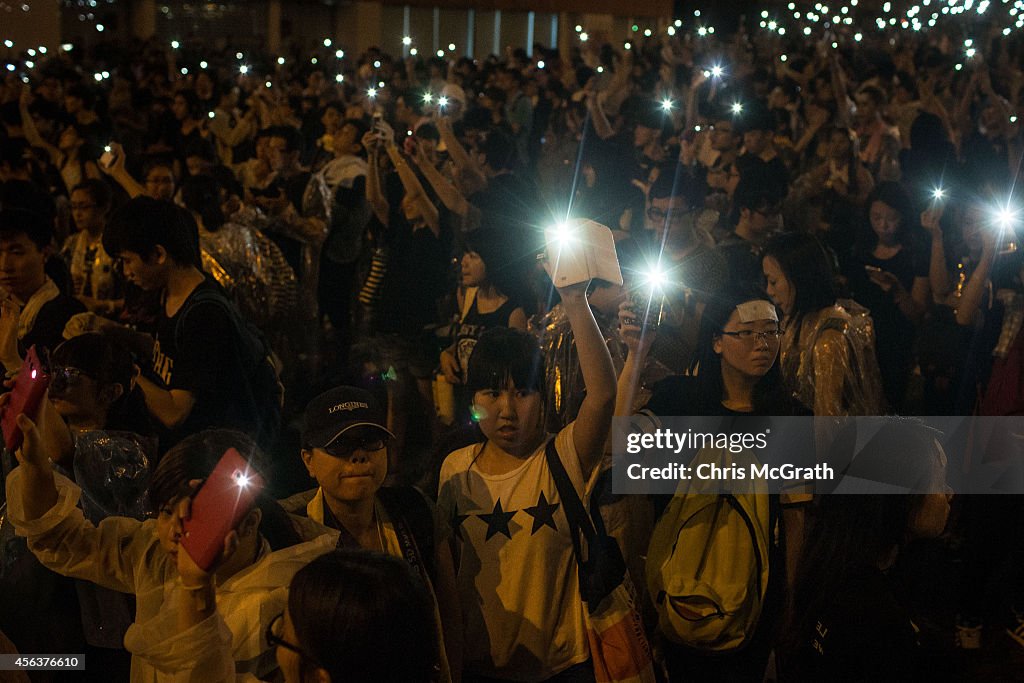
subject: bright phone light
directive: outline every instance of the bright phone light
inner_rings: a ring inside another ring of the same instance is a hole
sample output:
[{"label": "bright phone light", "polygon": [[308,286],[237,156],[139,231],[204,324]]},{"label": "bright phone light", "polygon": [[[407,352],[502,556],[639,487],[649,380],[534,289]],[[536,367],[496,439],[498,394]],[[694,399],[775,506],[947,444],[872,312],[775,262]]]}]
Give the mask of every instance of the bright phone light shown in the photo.
[{"label": "bright phone light", "polygon": [[674,107],[674,102],[670,99],[666,98],[661,101],[661,108],[666,112],[671,112]]},{"label": "bright phone light", "polygon": [[714,65],[710,70],[712,75],[717,78],[721,77],[723,74],[723,70],[722,66],[718,65]]},{"label": "bright phone light", "polygon": [[250,477],[241,472],[236,472],[234,477],[236,485],[240,488],[247,488],[251,482]]},{"label": "bright phone light", "polygon": [[243,75],[247,74],[249,70],[249,66],[243,65],[239,67],[239,73]]},{"label": "bright phone light", "polygon": [[449,102],[447,97],[443,96],[441,96],[438,100],[438,105],[443,108],[447,106]]},{"label": "bright phone light", "polygon": [[575,242],[577,238],[574,230],[571,224],[567,222],[562,222],[553,227],[554,238],[560,249],[568,246]]},{"label": "bright phone light", "polygon": [[367,89],[366,93],[367,97],[371,98],[371,99],[376,97],[377,95],[377,89],[372,87]]},{"label": "bright phone light", "polygon": [[736,102],[731,105],[731,110],[733,114],[738,114],[742,113],[743,109],[743,104],[739,102]]},{"label": "bright phone light", "polygon": [[424,94],[422,98],[424,103],[431,103],[433,99],[433,98],[432,94],[428,92]]},{"label": "bright phone light", "polygon": [[940,187],[935,187],[932,191],[932,198],[935,200],[940,200],[945,198],[946,192],[944,188]]},{"label": "bright phone light", "polygon": [[666,273],[661,269],[660,265],[654,265],[641,274],[644,286],[649,287],[653,292],[664,288],[669,283]]},{"label": "bright phone light", "polygon": [[404,36],[402,39],[402,44],[405,46],[410,46],[412,43],[412,38],[409,36]]},{"label": "bright phone light", "polygon": [[996,209],[994,217],[997,224],[1001,230],[1007,230],[1013,227],[1017,221],[1017,211],[1013,209],[1008,205]]}]

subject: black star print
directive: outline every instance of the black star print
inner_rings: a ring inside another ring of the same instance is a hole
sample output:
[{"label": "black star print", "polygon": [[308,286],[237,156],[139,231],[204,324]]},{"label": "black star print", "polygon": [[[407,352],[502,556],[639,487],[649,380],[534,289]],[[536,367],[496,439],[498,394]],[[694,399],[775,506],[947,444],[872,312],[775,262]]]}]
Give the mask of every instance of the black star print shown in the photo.
[{"label": "black star print", "polygon": [[472,515],[461,515],[456,513],[453,516],[451,524],[452,528],[457,536],[462,540],[465,540],[462,535],[462,525],[465,520]]},{"label": "black star print", "polygon": [[548,503],[544,492],[542,491],[539,498],[538,504],[524,509],[524,511],[534,518],[531,536],[545,525],[557,531],[557,527],[553,517],[556,510],[560,507],[560,503]]},{"label": "black star print", "polygon": [[507,538],[511,539],[511,533],[509,529],[509,523],[517,511],[503,512],[499,497],[491,514],[477,514],[478,517],[487,523],[488,527],[485,540],[489,540],[490,538],[498,533],[504,534]]}]

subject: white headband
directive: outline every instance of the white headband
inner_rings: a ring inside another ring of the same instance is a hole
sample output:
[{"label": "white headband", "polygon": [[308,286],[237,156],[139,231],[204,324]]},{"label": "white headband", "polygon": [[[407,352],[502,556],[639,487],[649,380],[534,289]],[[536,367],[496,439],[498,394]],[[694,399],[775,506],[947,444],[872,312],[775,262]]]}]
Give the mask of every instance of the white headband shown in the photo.
[{"label": "white headband", "polygon": [[749,323],[761,320],[772,320],[778,322],[778,318],[775,307],[771,302],[763,300],[752,300],[740,304],[736,306],[736,310],[739,316],[741,323]]}]

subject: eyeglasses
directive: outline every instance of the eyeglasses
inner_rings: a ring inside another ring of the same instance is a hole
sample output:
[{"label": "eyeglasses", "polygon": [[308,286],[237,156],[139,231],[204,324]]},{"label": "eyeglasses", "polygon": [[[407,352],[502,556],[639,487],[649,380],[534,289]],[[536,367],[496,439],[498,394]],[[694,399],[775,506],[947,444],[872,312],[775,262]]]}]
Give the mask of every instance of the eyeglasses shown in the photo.
[{"label": "eyeglasses", "polygon": [[657,207],[649,207],[646,213],[649,219],[657,223],[665,222],[667,218],[670,223],[680,223],[684,222],[685,218],[694,213],[696,209],[690,209],[686,210],[680,209],[671,209],[667,212]]},{"label": "eyeglasses", "polygon": [[330,445],[322,448],[327,454],[333,457],[342,458],[350,457],[355,451],[375,452],[385,448],[387,444],[387,439],[378,435],[374,435],[361,438],[344,440],[340,439],[334,442]]},{"label": "eyeglasses", "polygon": [[70,367],[55,366],[49,369],[51,387],[55,390],[72,386],[80,383],[83,377],[91,378],[88,374],[76,368]]},{"label": "eyeglasses", "polygon": [[311,656],[298,646],[290,643],[283,639],[284,617],[284,613],[282,612],[272,619],[265,632],[265,639],[270,647],[276,647],[280,646],[297,654],[302,658],[311,662],[319,667],[317,659]]},{"label": "eyeglasses", "polygon": [[778,342],[783,333],[782,329],[773,329],[775,330],[758,331],[750,330],[728,331],[722,330],[721,334],[735,338],[744,343],[749,343],[754,341],[772,343]]}]

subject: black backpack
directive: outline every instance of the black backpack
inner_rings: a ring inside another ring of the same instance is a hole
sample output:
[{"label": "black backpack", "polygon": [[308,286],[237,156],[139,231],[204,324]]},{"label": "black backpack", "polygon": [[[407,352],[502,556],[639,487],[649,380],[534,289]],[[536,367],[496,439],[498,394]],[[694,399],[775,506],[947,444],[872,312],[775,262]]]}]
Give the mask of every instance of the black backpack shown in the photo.
[{"label": "black backpack", "polygon": [[246,393],[253,423],[250,435],[260,447],[266,450],[274,444],[278,434],[284,402],[284,387],[280,379],[280,363],[263,334],[257,327],[243,318],[237,308],[220,292],[214,289],[203,289],[193,294],[178,319],[174,332],[176,345],[180,348],[183,323],[189,312],[201,304],[212,303],[222,308],[234,327],[236,346],[239,350],[244,368],[252,368],[252,374],[248,376],[246,386],[239,389]]}]

